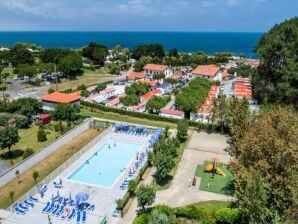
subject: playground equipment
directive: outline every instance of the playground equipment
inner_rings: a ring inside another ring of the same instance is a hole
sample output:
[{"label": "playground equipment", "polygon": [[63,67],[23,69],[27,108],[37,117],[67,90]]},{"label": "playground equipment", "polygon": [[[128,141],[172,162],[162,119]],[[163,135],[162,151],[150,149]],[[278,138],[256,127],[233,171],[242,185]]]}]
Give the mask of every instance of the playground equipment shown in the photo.
[{"label": "playground equipment", "polygon": [[226,176],[226,174],[218,167],[218,163],[219,159],[217,157],[213,157],[212,159],[213,161],[212,163],[208,163],[205,167],[205,172],[212,172],[214,175],[215,173],[219,175]]}]

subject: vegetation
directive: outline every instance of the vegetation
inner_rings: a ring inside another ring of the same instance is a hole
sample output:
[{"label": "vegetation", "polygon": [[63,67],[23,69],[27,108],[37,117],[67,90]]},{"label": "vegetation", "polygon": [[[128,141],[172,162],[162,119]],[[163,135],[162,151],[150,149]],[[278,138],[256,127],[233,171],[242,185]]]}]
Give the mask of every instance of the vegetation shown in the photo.
[{"label": "vegetation", "polygon": [[81,70],[83,63],[82,65],[82,60],[81,56],[77,53],[76,52],[72,52],[72,53],[61,59],[60,60],[58,64],[58,67],[67,77],[72,78],[78,75],[82,75],[83,73],[82,68]]},{"label": "vegetation", "polygon": [[87,58],[91,60],[96,64],[103,66],[105,61],[105,59],[108,54],[108,50],[106,46],[98,44],[95,42],[90,42],[87,46],[82,49],[82,56]]},{"label": "vegetation", "polygon": [[145,206],[151,206],[153,203],[155,199],[156,193],[152,187],[148,186],[142,186],[138,189],[137,193],[137,197],[138,205],[139,206],[141,207],[143,212],[145,211]]},{"label": "vegetation", "polygon": [[203,103],[205,99],[208,94],[210,87],[212,83],[206,79],[198,78],[189,82],[188,86],[182,89],[180,93],[177,94],[175,103],[177,107],[178,108],[183,111],[189,116],[191,111],[192,111],[196,112],[198,107]]},{"label": "vegetation", "polygon": [[150,87],[150,84],[146,83],[145,83],[136,82],[131,85],[132,86],[127,86],[125,89],[125,93],[128,95],[134,95],[139,96],[144,94],[147,93]]},{"label": "vegetation", "polygon": [[55,109],[54,113],[53,115],[55,119],[59,120],[70,121],[74,121],[78,119],[80,111],[80,107],[76,105],[64,104],[59,104]]},{"label": "vegetation", "polygon": [[256,68],[254,68],[248,65],[243,64],[239,64],[241,65],[238,65],[238,67],[233,67],[229,69],[228,68],[228,73],[233,74],[237,74],[237,76],[244,77],[250,77],[254,75],[255,75],[256,71]]},{"label": "vegetation", "polygon": [[37,183],[37,179],[39,178],[39,172],[35,170],[33,170],[32,175],[32,177],[36,186]]},{"label": "vegetation", "polygon": [[2,150],[6,149],[6,148],[8,149],[8,153],[11,154],[11,147],[16,144],[19,140],[20,138],[18,133],[18,129],[9,127],[5,127],[7,128],[0,129],[0,146]]},{"label": "vegetation", "polygon": [[12,47],[11,48],[9,52],[9,56],[8,60],[15,66],[19,65],[20,64],[24,64],[33,65],[34,61],[33,55],[27,48],[24,44],[18,43]]},{"label": "vegetation", "polygon": [[161,59],[165,56],[165,52],[163,46],[159,44],[149,44],[145,45],[140,45],[135,47],[132,51],[132,57],[137,60],[138,60],[143,56],[149,56],[153,58],[157,58],[159,60],[163,60]]},{"label": "vegetation", "polygon": [[261,63],[256,74],[253,77],[254,95],[263,103],[269,102],[273,103],[290,104],[298,108],[298,91],[297,87],[298,59],[298,17],[293,18],[273,27],[269,32],[263,35],[256,47],[257,52],[261,58]]},{"label": "vegetation", "polygon": [[170,96],[161,97],[157,96],[154,96],[150,99],[149,99],[146,105],[146,110],[150,113],[159,113],[160,110],[166,106],[166,105],[170,100]]},{"label": "vegetation", "polygon": [[120,102],[123,103],[124,106],[128,106],[137,105],[139,102],[139,97],[137,95],[131,94],[133,95],[128,95],[120,98]]},{"label": "vegetation", "polygon": [[188,128],[189,126],[187,121],[185,120],[180,120],[177,124],[177,137],[180,142],[182,142],[186,141],[187,137],[188,137]]},{"label": "vegetation", "polygon": [[278,222],[283,223],[287,221],[290,223],[296,219],[295,215],[297,207],[297,171],[298,155],[297,151],[298,139],[297,129],[298,127],[297,112],[285,107],[277,106],[276,107],[266,108],[262,110],[257,118],[252,120],[249,126],[243,134],[237,134],[234,148],[232,149],[234,155],[231,167],[235,176],[236,195],[240,209],[244,211],[247,217],[248,223],[273,223]]},{"label": "vegetation", "polygon": [[43,142],[47,140],[46,132],[45,131],[43,126],[40,126],[37,133],[37,141],[39,142]]}]

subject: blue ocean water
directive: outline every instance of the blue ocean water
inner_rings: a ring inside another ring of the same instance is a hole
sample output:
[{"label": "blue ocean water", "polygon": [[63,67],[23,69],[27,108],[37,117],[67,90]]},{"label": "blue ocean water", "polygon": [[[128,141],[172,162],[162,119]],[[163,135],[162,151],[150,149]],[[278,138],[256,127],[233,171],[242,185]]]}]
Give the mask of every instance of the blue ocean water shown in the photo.
[{"label": "blue ocean water", "polygon": [[156,43],[161,43],[167,51],[172,48],[175,48],[182,52],[193,52],[201,50],[209,54],[219,51],[228,51],[236,53],[238,56],[241,52],[247,57],[256,57],[254,50],[255,46],[263,33],[251,33],[229,32],[0,32],[0,45],[10,46],[18,42],[27,42],[34,43],[42,47],[76,48],[80,48],[88,43],[88,42],[93,41],[104,44],[110,48],[118,44],[125,47],[132,48],[137,45],[141,44]]}]

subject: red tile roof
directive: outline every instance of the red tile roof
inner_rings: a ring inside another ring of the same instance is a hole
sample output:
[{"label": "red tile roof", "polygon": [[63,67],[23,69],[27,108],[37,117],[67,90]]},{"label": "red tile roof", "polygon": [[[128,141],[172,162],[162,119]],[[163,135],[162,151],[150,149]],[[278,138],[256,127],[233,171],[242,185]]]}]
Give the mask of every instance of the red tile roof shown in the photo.
[{"label": "red tile roof", "polygon": [[86,89],[89,91],[94,91],[95,90],[97,86],[95,85],[93,86],[91,86]]},{"label": "red tile roof", "polygon": [[149,92],[148,92],[140,97],[143,99],[149,99],[155,95],[157,95],[161,93],[161,90],[160,89],[156,89],[154,90],[153,90]]},{"label": "red tile roof", "polygon": [[95,93],[97,94],[92,94],[87,97],[88,100],[92,100],[101,95],[100,93]]},{"label": "red tile roof", "polygon": [[156,86],[157,82],[156,80],[145,80],[141,79],[143,80],[137,80],[142,83],[146,83],[150,84],[151,88],[152,87]]},{"label": "red tile roof", "polygon": [[143,69],[146,70],[150,70],[160,72],[166,71],[165,70],[169,67],[165,65],[152,64],[148,64],[144,66]]},{"label": "red tile roof", "polygon": [[49,94],[41,97],[41,100],[44,101],[55,103],[63,103],[65,104],[75,102],[80,100],[80,96],[75,95],[71,94],[62,93],[58,92],[54,92],[54,93]]},{"label": "red tile roof", "polygon": [[120,98],[118,97],[116,98],[115,98],[107,102],[107,104],[116,105],[120,103]]},{"label": "red tile roof", "polygon": [[178,74],[175,74],[170,77],[177,80],[181,79],[182,75]]},{"label": "red tile roof", "polygon": [[113,87],[106,87],[105,89],[100,92],[103,93],[110,93],[115,91],[115,88]]},{"label": "red tile roof", "polygon": [[216,65],[212,64],[208,65],[200,65],[195,68],[191,73],[191,74],[204,75],[212,77],[216,75],[216,74],[220,69],[221,68]]},{"label": "red tile roof", "polygon": [[129,106],[128,108],[135,110],[140,108],[146,105],[144,104],[146,103],[140,103],[137,105]]},{"label": "red tile roof", "polygon": [[228,69],[225,69],[222,74],[222,78],[226,78],[232,76],[230,75],[232,74],[228,73]]},{"label": "red tile roof", "polygon": [[145,74],[141,72],[133,72],[128,76],[128,80],[145,79],[143,78],[145,78]]},{"label": "red tile roof", "polygon": [[250,81],[250,79],[249,78],[237,77],[235,80],[236,83],[249,83]]},{"label": "red tile roof", "polygon": [[173,115],[177,116],[181,116],[185,113],[183,112],[178,110],[168,109],[162,109],[160,112],[160,113],[165,114]]}]

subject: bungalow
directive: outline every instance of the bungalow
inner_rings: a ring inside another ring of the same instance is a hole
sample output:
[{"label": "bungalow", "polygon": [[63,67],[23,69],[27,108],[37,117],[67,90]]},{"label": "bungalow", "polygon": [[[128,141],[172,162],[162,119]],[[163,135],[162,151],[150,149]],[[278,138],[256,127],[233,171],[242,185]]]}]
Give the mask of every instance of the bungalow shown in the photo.
[{"label": "bungalow", "polygon": [[148,64],[144,66],[143,69],[146,75],[153,76],[155,74],[162,73],[166,76],[164,77],[169,77],[173,75],[173,69],[165,65],[149,64]]},{"label": "bungalow", "polygon": [[132,72],[127,78],[127,80],[132,81],[134,81],[140,79],[144,79],[145,78],[145,74],[141,72]]},{"label": "bungalow", "polygon": [[154,87],[159,83],[155,80],[151,80],[139,79],[141,80],[138,80],[138,82],[151,84],[149,85],[152,87]]},{"label": "bungalow", "polygon": [[137,105],[135,105],[127,107],[127,111],[144,112],[145,112],[146,108],[146,104],[144,103],[140,103]]},{"label": "bungalow", "polygon": [[169,109],[163,109],[161,110],[159,115],[164,117],[173,118],[180,119],[184,119],[184,112],[179,110]]},{"label": "bungalow", "polygon": [[60,104],[65,104],[78,105],[79,107],[80,103],[80,96],[69,94],[57,92],[55,92],[50,94],[40,97],[43,105],[43,110],[51,111],[55,110],[55,107]]},{"label": "bungalow", "polygon": [[221,81],[222,80],[222,76],[220,67],[216,65],[212,64],[208,65],[200,65],[195,68],[191,73],[191,78],[204,78],[210,80],[217,80]]},{"label": "bungalow", "polygon": [[123,105],[120,100],[120,97],[117,97],[113,99],[106,102],[105,105],[107,107],[118,108],[122,108],[123,106]]},{"label": "bungalow", "polygon": [[160,96],[162,92],[161,91],[160,89],[155,89],[153,90],[149,92],[148,92],[140,97],[142,103],[145,103],[154,96]]},{"label": "bungalow", "polygon": [[232,74],[228,73],[228,69],[226,68],[225,68],[222,74],[222,80],[226,81],[230,79],[231,75]]}]

